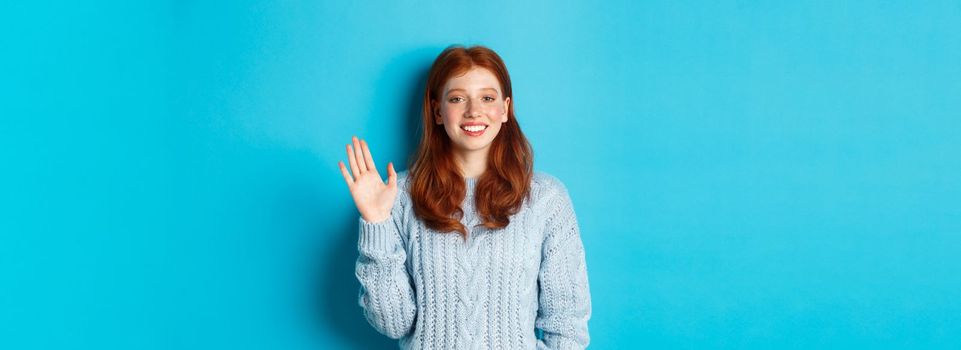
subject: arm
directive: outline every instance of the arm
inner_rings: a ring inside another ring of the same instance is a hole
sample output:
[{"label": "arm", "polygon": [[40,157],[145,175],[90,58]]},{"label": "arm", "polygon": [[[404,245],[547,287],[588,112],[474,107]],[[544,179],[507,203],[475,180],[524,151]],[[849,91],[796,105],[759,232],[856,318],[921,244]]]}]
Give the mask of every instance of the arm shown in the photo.
[{"label": "arm", "polygon": [[591,303],[587,275],[584,248],[580,236],[578,224],[569,195],[561,183],[557,194],[550,203],[542,254],[542,259],[538,278],[539,288],[539,307],[535,321],[535,326],[543,331],[543,340],[538,340],[537,349],[583,349],[587,347],[590,339],[587,324],[591,314]]},{"label": "arm", "polygon": [[403,214],[400,203],[395,203],[388,219],[377,222],[368,222],[361,216],[359,220],[360,234],[358,245],[359,253],[355,273],[361,285],[358,304],[363,308],[365,317],[377,331],[393,339],[398,339],[412,331],[416,313],[415,295],[405,264],[407,254],[400,235],[402,226],[401,219]]}]

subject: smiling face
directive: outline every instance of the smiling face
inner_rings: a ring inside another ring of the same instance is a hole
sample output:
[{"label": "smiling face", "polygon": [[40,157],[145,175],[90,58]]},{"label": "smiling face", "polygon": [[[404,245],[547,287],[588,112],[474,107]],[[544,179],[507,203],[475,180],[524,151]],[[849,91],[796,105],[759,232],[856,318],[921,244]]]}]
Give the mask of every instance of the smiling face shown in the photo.
[{"label": "smiling face", "polygon": [[503,95],[500,83],[496,76],[488,69],[475,66],[463,74],[449,79],[444,86],[438,101],[432,101],[432,109],[434,113],[434,120],[436,124],[443,125],[457,152],[465,153],[480,152],[486,153],[501,128],[502,124],[507,122],[510,98]]}]

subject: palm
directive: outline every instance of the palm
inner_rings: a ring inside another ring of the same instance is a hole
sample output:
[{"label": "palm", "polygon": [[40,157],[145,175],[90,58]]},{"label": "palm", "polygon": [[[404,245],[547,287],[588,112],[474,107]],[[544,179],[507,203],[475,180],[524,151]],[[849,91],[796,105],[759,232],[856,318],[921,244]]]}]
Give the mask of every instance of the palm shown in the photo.
[{"label": "palm", "polygon": [[353,146],[347,144],[347,151],[351,172],[348,172],[343,162],[339,162],[339,166],[350,191],[352,197],[362,217],[369,222],[377,222],[387,219],[390,215],[390,211],[397,194],[396,173],[391,162],[388,166],[388,183],[384,183],[377,170],[366,142],[353,137],[352,141]]}]

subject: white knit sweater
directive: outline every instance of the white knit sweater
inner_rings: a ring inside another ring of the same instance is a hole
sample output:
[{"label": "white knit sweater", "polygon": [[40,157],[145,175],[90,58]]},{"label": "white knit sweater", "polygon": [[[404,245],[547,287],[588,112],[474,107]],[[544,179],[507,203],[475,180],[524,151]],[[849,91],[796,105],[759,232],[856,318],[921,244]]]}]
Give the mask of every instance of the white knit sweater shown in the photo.
[{"label": "white knit sweater", "polygon": [[[584,251],[573,206],[566,188],[556,177],[536,170],[531,186],[531,198],[502,230],[489,230],[480,225],[473,200],[476,178],[466,178],[467,194],[461,206],[465,214],[461,222],[468,226],[469,238],[466,243],[458,233],[439,233],[426,227],[414,214],[408,188],[407,171],[398,173],[399,190],[389,219],[374,223],[359,218],[359,257],[356,263],[356,275],[361,284],[359,302],[369,323],[380,333],[398,340],[401,349],[584,349],[589,343],[587,322],[592,312]],[[542,339],[536,338],[535,327],[543,331]]]}]

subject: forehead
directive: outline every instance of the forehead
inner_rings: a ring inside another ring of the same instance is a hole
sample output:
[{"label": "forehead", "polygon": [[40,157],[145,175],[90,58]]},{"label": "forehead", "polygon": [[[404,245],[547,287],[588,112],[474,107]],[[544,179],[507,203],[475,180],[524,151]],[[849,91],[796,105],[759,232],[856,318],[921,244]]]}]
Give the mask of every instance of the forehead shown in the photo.
[{"label": "forehead", "polygon": [[485,68],[476,66],[460,75],[452,77],[446,82],[444,89],[445,93],[453,89],[461,89],[471,91],[485,89],[493,89],[500,92],[500,83],[496,76],[489,70]]}]

